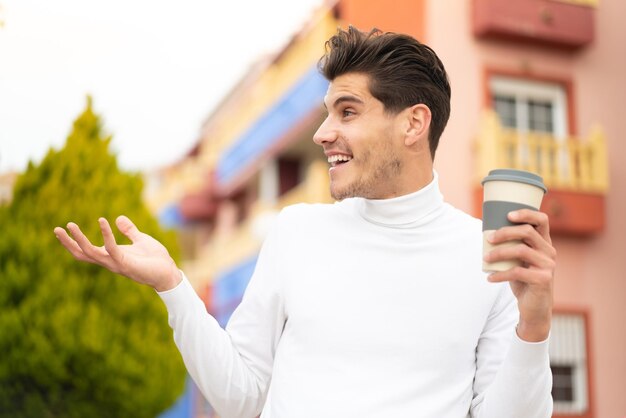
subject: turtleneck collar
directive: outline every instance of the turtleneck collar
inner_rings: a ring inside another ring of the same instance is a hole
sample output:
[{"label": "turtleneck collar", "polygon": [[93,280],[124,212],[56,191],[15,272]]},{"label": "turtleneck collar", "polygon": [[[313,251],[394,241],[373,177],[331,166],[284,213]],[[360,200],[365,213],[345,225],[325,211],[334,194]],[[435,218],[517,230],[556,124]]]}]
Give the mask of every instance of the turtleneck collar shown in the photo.
[{"label": "turtleneck collar", "polygon": [[405,195],[394,198],[386,199],[375,199],[355,198],[355,206],[360,215],[370,222],[382,225],[398,227],[406,226],[410,226],[442,206],[443,202],[443,197],[439,190],[438,179],[438,174],[433,170],[433,180],[427,185],[418,191]]}]

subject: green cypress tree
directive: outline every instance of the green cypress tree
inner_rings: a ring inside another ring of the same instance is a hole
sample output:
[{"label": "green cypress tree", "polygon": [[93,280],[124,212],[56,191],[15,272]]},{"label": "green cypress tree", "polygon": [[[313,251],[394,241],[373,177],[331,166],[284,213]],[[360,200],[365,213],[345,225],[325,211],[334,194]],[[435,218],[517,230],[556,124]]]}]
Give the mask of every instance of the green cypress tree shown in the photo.
[{"label": "green cypress tree", "polygon": [[[100,119],[93,111],[89,97],[85,111],[76,119],[63,150],[50,150],[39,165],[30,163],[26,171],[17,179],[12,202],[0,208],[0,417],[153,417],[170,406],[183,390],[185,374],[181,358],[173,342],[165,308],[153,290],[90,264],[75,261],[57,241],[52,228],[74,220],[93,243],[103,244],[97,220],[101,215],[112,221],[120,214],[128,215],[139,228],[162,242],[177,259],[175,236],[162,231],[141,200],[142,180],[139,175],[122,172],[109,148],[111,137],[104,135]],[[116,231],[117,241],[127,243],[126,239]]]}]

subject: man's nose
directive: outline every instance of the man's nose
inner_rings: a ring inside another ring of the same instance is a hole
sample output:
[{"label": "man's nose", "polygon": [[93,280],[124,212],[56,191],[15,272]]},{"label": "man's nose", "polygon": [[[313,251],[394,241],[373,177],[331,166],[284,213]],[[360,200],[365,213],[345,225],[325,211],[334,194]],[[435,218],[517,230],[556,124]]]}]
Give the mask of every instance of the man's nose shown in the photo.
[{"label": "man's nose", "polygon": [[337,139],[337,132],[332,123],[329,116],[322,123],[317,130],[313,136],[313,140],[315,144],[322,146],[324,143],[333,142]]}]

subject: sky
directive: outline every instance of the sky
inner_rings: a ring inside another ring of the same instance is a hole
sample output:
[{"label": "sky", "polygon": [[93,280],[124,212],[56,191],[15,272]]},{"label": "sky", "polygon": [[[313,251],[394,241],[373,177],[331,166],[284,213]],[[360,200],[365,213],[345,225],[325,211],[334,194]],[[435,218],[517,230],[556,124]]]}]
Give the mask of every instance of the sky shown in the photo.
[{"label": "sky", "polygon": [[92,96],[94,109],[103,119],[105,131],[113,135],[112,148],[122,168],[130,170],[151,170],[177,161],[197,142],[202,122],[233,86],[259,57],[279,51],[307,20],[324,0],[180,0],[176,1],[144,0],[0,0],[0,172],[24,170],[29,160],[39,163],[50,147],[62,148],[74,120],[85,107],[87,94]]}]

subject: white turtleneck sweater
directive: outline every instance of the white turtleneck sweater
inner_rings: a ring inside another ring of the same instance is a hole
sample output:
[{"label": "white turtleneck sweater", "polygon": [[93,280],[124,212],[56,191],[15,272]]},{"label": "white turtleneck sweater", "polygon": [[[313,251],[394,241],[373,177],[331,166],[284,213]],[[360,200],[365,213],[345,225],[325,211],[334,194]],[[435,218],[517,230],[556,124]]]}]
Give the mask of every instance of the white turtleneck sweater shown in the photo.
[{"label": "white turtleneck sweater", "polygon": [[514,333],[519,313],[508,283],[490,284],[481,269],[481,222],[444,203],[435,178],[431,184],[416,193],[388,200],[348,199],[336,204],[301,204],[284,209],[262,248],[255,271],[243,299],[224,331],[208,313],[186,278],[173,290],[159,293],[167,307],[176,342],[191,376],[213,407],[224,417],[297,418],[318,417],[436,417],[527,418],[551,416],[551,381],[547,343],[526,343]]}]

